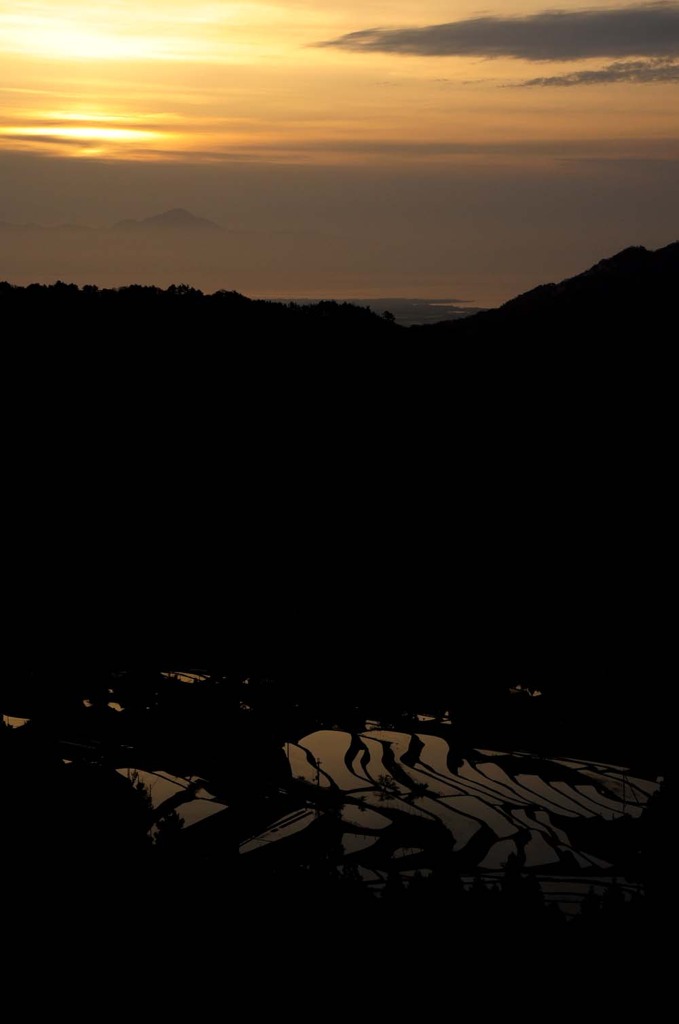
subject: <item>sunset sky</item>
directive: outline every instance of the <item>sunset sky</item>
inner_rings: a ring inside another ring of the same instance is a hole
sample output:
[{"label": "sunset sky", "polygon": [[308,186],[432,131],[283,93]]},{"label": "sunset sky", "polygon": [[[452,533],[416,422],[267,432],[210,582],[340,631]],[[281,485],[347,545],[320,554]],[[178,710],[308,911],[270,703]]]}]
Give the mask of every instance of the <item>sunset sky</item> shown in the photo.
[{"label": "sunset sky", "polygon": [[[43,2],[0,0],[0,222],[107,226],[122,218],[144,218],[178,206],[249,236],[249,275],[239,279],[236,263],[221,286],[261,294],[454,296],[475,304],[493,305],[543,281],[563,278],[628,245],[664,246],[679,236],[679,2],[624,4],[612,0],[551,6],[538,0],[385,2],[340,0],[331,7],[309,0],[226,2]],[[281,258],[271,240],[285,234],[294,239]],[[0,278],[12,279],[11,253],[2,254]]]}]

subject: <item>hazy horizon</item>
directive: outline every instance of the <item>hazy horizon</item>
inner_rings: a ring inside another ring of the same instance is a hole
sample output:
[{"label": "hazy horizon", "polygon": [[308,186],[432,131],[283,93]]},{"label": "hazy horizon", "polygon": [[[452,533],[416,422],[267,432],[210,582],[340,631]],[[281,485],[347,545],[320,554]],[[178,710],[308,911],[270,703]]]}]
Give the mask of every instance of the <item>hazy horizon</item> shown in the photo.
[{"label": "hazy horizon", "polygon": [[491,307],[547,281],[562,280],[633,244],[656,250],[676,239],[679,220],[679,3],[621,3],[613,0],[561,11],[534,0],[480,10],[472,0],[429,0],[415,7],[402,0],[320,9],[308,0],[253,0],[248,5],[163,2],[85,4],[81,1],[26,4],[11,0],[0,11],[2,123],[0,127],[0,223],[111,225],[181,207],[224,227],[230,244],[202,255],[167,246],[160,262],[149,252],[150,265],[102,244],[96,253],[62,248],[63,265],[56,265],[48,247],[0,238],[0,278],[15,283],[61,279],[104,286],[184,281],[203,290],[235,290],[254,296],[457,298],[460,303]]}]

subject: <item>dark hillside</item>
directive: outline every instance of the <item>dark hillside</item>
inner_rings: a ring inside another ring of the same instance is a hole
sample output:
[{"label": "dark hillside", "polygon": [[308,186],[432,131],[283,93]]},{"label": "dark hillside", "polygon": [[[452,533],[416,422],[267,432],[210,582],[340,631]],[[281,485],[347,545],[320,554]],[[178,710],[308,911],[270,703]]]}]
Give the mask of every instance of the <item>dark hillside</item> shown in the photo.
[{"label": "dark hillside", "polygon": [[[640,246],[628,248],[610,258],[604,259],[583,273],[555,284],[544,284],[507,302],[497,309],[484,311],[464,319],[440,324],[436,328],[457,339],[476,339],[506,341],[533,340],[551,344],[558,340],[587,341],[604,344],[618,344],[624,340],[632,342],[648,336],[649,331],[658,331],[660,336],[670,338],[670,325],[677,317],[676,307],[679,284],[679,241],[651,252]],[[430,328],[414,328],[418,332]]]},{"label": "dark hillside", "polygon": [[272,341],[336,337],[347,332],[376,335],[392,335],[399,330],[390,320],[372,313],[369,308],[331,301],[322,301],[312,305],[254,300],[232,291],[221,291],[208,295],[185,284],[174,285],[164,290],[153,286],[132,285],[115,289],[100,289],[93,285],[79,286],[62,282],[51,285],[33,284],[22,288],[3,281],[0,285],[0,311],[5,322],[10,321],[31,337],[38,331],[58,329],[67,333],[68,339],[94,340],[113,336],[121,344],[132,340],[146,345],[158,338],[200,341],[222,341],[234,345],[260,340]]},{"label": "dark hillside", "polygon": [[[671,477],[667,334],[642,334],[624,349],[581,330],[524,347],[522,332],[501,331],[501,344],[456,346],[448,329],[406,330],[360,307],[330,301],[309,306],[254,301],[231,291],[205,295],[189,287],[104,290],[66,285],[0,288],[0,309],[9,328],[5,357],[7,447],[5,664],[183,665],[296,679],[309,692],[368,694],[403,694],[416,678],[420,694],[447,698],[451,686],[467,699],[517,683],[574,695],[600,720],[610,715],[610,699],[627,723],[647,713],[639,688],[652,688],[657,702],[667,693],[670,610],[666,600]],[[536,308],[590,309],[594,295],[629,296],[646,313],[673,305],[677,244],[655,253],[632,248],[559,286],[551,285],[458,325],[515,322],[540,323]],[[449,341],[445,346],[417,343],[423,338]]]}]

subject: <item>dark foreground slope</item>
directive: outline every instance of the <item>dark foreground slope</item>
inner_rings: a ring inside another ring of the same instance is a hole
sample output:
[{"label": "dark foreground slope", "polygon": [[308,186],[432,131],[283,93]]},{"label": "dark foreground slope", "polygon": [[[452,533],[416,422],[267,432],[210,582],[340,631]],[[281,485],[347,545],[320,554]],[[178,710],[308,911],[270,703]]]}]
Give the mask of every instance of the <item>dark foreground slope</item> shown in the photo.
[{"label": "dark foreground slope", "polygon": [[[640,687],[660,698],[671,686],[669,575],[672,475],[669,345],[663,329],[629,335],[623,347],[610,332],[543,333],[500,330],[493,345],[415,344],[421,338],[453,341],[446,328],[418,334],[356,307],[328,302],[309,307],[254,302],[229,291],[206,297],[191,288],[98,290],[63,286],[0,289],[0,310],[8,330],[4,352],[6,425],[4,569],[6,605],[3,654],[6,665],[147,664],[275,675],[382,694],[407,691],[414,680],[433,694],[452,680],[465,695],[509,683],[560,686],[590,707],[595,690],[606,709],[612,693],[627,722],[636,720]],[[589,279],[620,296],[621,266],[628,268],[626,293],[645,311],[671,307],[676,246],[662,256],[631,250],[544,294],[590,291]],[[459,324],[502,323],[505,307],[488,320],[473,318]],[[528,296],[509,304],[518,324]]]},{"label": "dark foreground slope", "polygon": [[166,289],[139,285],[109,289],[59,282],[52,285],[33,284],[25,287],[0,282],[0,312],[5,322],[11,321],[22,335],[34,338],[46,330],[45,341],[57,331],[67,340],[75,339],[96,342],[111,338],[120,344],[132,340],[143,346],[169,339],[205,343],[217,341],[233,345],[245,342],[331,338],[353,332],[378,336],[393,333],[398,329],[391,320],[372,313],[369,308],[344,302],[324,301],[309,305],[250,299],[237,292],[224,290],[208,295],[187,285],[173,285]]}]

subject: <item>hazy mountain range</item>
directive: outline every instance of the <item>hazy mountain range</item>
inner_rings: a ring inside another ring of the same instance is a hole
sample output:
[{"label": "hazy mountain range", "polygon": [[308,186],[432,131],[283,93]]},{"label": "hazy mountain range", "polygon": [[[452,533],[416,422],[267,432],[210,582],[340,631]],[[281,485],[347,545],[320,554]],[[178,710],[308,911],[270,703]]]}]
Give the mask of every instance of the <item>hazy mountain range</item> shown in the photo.
[{"label": "hazy mountain range", "polygon": [[[306,231],[231,230],[183,209],[173,209],[140,220],[126,219],[104,228],[65,223],[54,225],[0,223],[0,279],[16,285],[61,281],[110,287],[138,284],[165,287],[184,282],[207,293],[227,289],[262,296],[269,281],[291,284],[284,301],[303,293],[303,281],[313,286],[318,268],[325,270],[343,259],[341,238],[329,244],[327,236]],[[562,282],[542,285],[514,298],[497,309],[480,311],[458,297],[420,298],[388,297],[342,299],[355,304],[366,305],[379,314],[389,311],[401,326],[441,324],[457,337],[491,336],[497,331],[520,329],[525,332],[568,331],[585,319],[603,331],[640,329],[648,315],[659,319],[672,313],[679,274],[679,242],[653,252],[633,246]],[[319,301],[310,297],[293,299],[302,305]]]},{"label": "hazy mountain range", "polygon": [[141,220],[125,219],[114,225],[114,230],[133,230],[147,233],[159,230],[173,230],[200,232],[205,231],[222,231],[223,229],[216,223],[207,219],[198,217],[186,210],[180,208],[176,208]]},{"label": "hazy mountain range", "polygon": [[[0,278],[13,284],[50,283],[59,280],[114,288],[135,283],[163,287],[182,282],[208,292],[226,289],[305,304],[336,296],[329,294],[300,298],[303,288],[313,286],[316,270],[342,263],[346,241],[307,231],[232,230],[182,209],[173,209],[140,220],[126,219],[104,228],[69,223],[53,225],[0,223]],[[467,315],[477,310],[460,298],[408,298],[387,296],[375,298],[350,298],[342,300],[368,306],[381,315],[387,309],[405,326]],[[281,295],[280,286],[289,280],[288,295]],[[267,295],[267,282],[277,281]]]},{"label": "hazy mountain range", "polygon": [[157,230],[223,230],[219,225],[212,221],[197,216],[184,209],[175,208],[147,218],[140,219],[124,219],[110,226],[96,227],[72,223],[62,223],[54,225],[45,225],[34,223],[19,224],[7,222],[0,222],[0,230],[21,231],[34,230],[47,232],[70,231],[94,232],[126,229],[131,229],[149,232],[153,232]]}]

